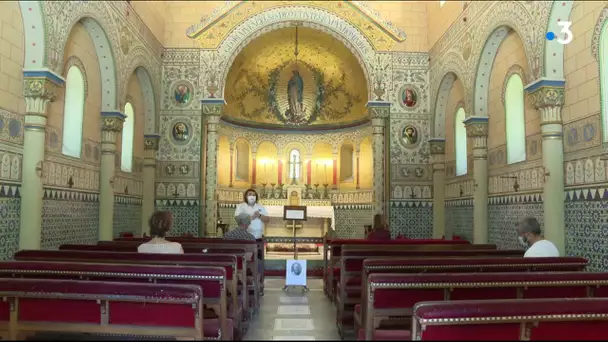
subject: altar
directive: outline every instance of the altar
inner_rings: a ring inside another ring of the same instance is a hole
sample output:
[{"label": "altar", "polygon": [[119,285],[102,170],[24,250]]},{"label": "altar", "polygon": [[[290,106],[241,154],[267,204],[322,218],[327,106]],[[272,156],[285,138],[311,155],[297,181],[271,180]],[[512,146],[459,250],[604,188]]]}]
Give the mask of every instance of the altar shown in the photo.
[{"label": "altar", "polygon": [[294,251],[293,244],[294,228],[296,231],[296,245],[298,249],[299,258],[309,260],[322,259],[323,253],[323,238],[329,229],[335,230],[335,223],[333,206],[307,206],[307,221],[294,223],[290,221],[283,220],[283,206],[275,205],[266,205],[265,207],[271,220],[265,225],[265,233],[266,243],[265,254],[267,259],[281,259],[281,260],[293,258]]}]

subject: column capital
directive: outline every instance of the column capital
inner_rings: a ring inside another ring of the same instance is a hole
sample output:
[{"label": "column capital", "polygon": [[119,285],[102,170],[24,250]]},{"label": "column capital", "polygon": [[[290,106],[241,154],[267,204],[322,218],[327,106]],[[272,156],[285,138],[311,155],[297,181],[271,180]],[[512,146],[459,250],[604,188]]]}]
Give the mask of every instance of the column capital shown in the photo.
[{"label": "column capital", "polygon": [[462,121],[465,125],[468,138],[469,137],[488,137],[488,117],[484,116],[471,116]]},{"label": "column capital", "polygon": [[444,155],[445,153],[445,143],[446,139],[444,138],[431,138],[428,140],[430,147],[430,151],[431,155]]},{"label": "column capital", "polygon": [[123,127],[123,124],[126,118],[125,114],[119,111],[109,111],[105,112],[101,112],[101,127],[102,131],[121,132]]},{"label": "column capital", "polygon": [[526,91],[533,96],[535,107],[540,111],[541,117],[541,125],[552,124],[562,124],[561,109],[563,107],[565,99],[565,80],[558,80],[542,78],[524,87]]},{"label": "column capital", "polygon": [[208,116],[219,116],[223,114],[223,110],[226,104],[225,100],[220,98],[209,98],[201,100],[202,110],[202,114]]},{"label": "column capital", "polygon": [[[46,111],[48,103],[53,101],[56,97],[57,89],[65,84],[65,80],[60,76],[47,69],[42,69],[38,70],[24,70],[23,75],[23,93],[26,105],[26,116],[32,116],[30,115],[46,118]],[[41,122],[36,122],[35,126],[46,125]]]},{"label": "column capital", "polygon": [[156,133],[147,133],[149,134],[144,134],[144,149],[147,150],[152,150],[157,151],[159,148],[159,144],[160,134]]},{"label": "column capital", "polygon": [[372,119],[383,119],[389,117],[390,111],[391,103],[386,101],[369,101],[366,105],[369,114]]}]

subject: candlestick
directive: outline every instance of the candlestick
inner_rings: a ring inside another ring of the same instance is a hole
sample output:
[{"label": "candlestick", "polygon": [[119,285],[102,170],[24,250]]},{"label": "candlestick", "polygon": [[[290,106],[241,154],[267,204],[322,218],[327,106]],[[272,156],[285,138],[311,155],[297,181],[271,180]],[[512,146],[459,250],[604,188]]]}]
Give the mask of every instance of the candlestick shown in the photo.
[{"label": "candlestick", "polygon": [[327,164],[323,165],[325,166],[325,183],[327,183]]}]

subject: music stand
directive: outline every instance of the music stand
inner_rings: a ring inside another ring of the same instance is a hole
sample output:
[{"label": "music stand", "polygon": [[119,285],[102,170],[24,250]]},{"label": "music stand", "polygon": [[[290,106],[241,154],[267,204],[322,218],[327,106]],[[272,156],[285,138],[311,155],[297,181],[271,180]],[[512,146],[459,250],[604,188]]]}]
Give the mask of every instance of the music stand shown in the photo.
[{"label": "music stand", "polygon": [[[297,247],[295,221],[307,221],[307,206],[284,206],[284,212],[283,219],[292,221],[293,236],[294,254],[294,260],[298,260],[298,252]],[[283,292],[290,287],[301,286],[305,292],[309,290],[306,285],[288,285],[286,281],[286,284],[283,289]]]}]

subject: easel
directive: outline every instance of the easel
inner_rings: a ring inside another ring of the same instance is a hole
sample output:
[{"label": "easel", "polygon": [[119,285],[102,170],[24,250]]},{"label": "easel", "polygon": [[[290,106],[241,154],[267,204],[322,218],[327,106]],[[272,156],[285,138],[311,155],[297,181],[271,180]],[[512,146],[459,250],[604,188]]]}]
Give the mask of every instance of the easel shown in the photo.
[{"label": "easel", "polygon": [[[307,221],[306,206],[284,206],[284,215],[283,219],[287,221],[287,220],[292,221],[293,236],[294,256],[294,260],[298,260],[298,253],[296,237],[297,237],[296,228],[296,221]],[[291,287],[301,287],[303,291],[309,291],[309,288],[305,285],[290,285],[286,284],[282,290],[284,291]],[[290,271],[286,269],[286,273]]]}]

